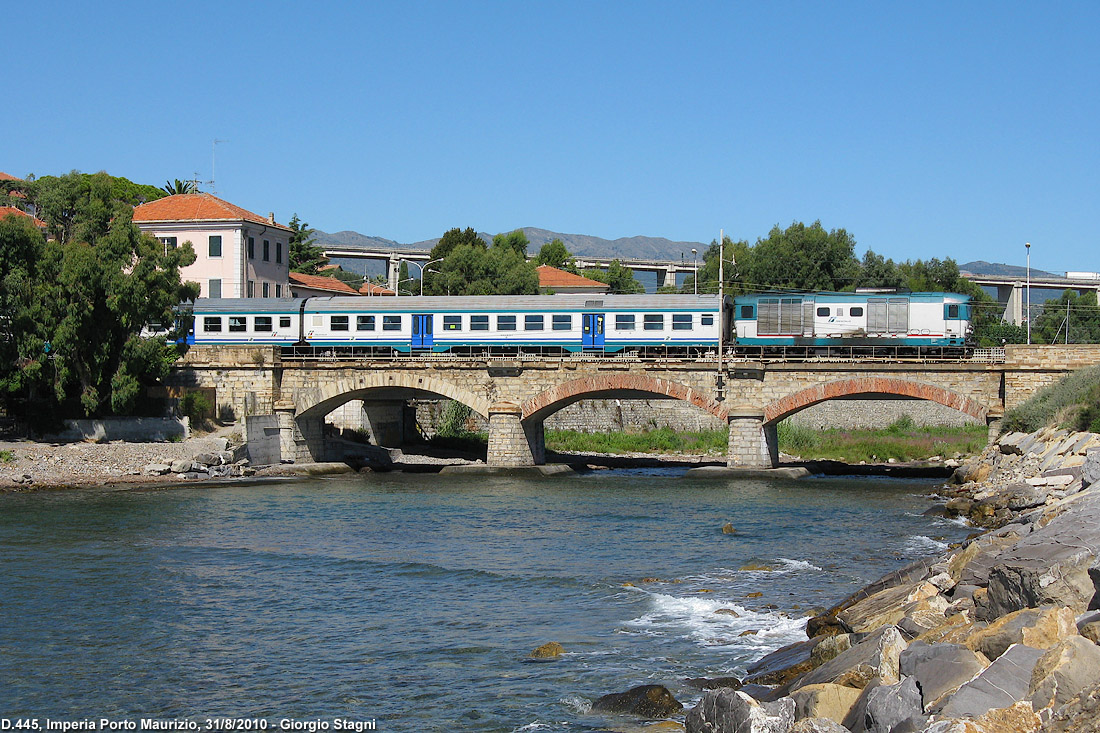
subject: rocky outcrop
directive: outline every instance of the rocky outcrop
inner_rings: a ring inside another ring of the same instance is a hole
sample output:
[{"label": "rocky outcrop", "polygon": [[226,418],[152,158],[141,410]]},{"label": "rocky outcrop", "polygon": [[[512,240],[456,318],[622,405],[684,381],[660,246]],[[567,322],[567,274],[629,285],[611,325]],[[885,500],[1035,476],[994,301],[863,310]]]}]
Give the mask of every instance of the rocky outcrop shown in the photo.
[{"label": "rocky outcrop", "polygon": [[675,699],[668,689],[661,685],[642,685],[624,692],[605,695],[594,702],[592,710],[613,713],[625,713],[647,718],[658,719],[667,718],[683,709],[683,705]]},{"label": "rocky outcrop", "polygon": [[818,733],[1038,733],[1100,733],[1100,566],[1100,435],[1047,429],[1030,434],[1009,433],[955,473],[961,484],[949,489],[944,511],[965,517],[987,531],[936,558],[915,563],[885,576],[807,623],[808,639],[775,652],[752,667],[744,690],[709,692],[688,715],[688,732],[710,733]]}]

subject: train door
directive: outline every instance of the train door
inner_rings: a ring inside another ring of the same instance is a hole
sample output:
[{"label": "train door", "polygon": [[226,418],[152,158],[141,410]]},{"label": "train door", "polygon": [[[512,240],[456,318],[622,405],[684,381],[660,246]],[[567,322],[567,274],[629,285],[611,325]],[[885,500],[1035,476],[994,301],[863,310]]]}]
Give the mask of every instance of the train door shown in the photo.
[{"label": "train door", "polygon": [[411,347],[414,349],[431,349],[434,343],[432,326],[433,318],[432,314],[412,314],[412,336]]},{"label": "train door", "polygon": [[603,349],[605,342],[605,315],[602,313],[586,313],[582,315],[582,348],[587,349]]}]

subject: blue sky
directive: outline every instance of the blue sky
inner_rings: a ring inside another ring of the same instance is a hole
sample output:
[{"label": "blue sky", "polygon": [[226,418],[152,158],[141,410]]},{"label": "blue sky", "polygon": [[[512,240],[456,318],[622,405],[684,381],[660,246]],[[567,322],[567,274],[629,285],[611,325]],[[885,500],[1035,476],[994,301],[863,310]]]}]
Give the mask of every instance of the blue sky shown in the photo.
[{"label": "blue sky", "polygon": [[796,220],[846,228],[860,245],[895,259],[945,257],[1024,264],[1024,241],[1032,242],[1032,265],[1043,270],[1100,270],[1096,229],[1100,196],[1100,45],[1100,3],[1092,2],[811,2],[743,3],[569,2],[125,3],[37,3],[6,36],[9,81],[0,169],[17,176],[102,171],[161,186],[166,178],[211,177],[211,142],[218,138],[216,176],[219,196],[285,222],[293,213],[326,232],[351,229],[408,243],[433,237],[456,225],[494,232],[528,226],[614,238],[638,234],[709,242],[719,231],[751,240]]}]

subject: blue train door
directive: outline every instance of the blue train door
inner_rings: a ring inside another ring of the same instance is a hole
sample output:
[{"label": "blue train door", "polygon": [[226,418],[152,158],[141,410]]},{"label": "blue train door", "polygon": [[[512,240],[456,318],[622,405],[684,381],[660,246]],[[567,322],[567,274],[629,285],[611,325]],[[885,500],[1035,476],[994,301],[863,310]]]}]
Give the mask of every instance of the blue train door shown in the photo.
[{"label": "blue train door", "polygon": [[414,349],[424,349],[431,348],[434,342],[433,337],[432,322],[433,318],[431,314],[412,314],[412,336],[411,347]]},{"label": "blue train door", "polygon": [[589,349],[603,349],[605,342],[605,315],[601,313],[597,314],[593,313],[586,313],[582,315],[582,348]]}]

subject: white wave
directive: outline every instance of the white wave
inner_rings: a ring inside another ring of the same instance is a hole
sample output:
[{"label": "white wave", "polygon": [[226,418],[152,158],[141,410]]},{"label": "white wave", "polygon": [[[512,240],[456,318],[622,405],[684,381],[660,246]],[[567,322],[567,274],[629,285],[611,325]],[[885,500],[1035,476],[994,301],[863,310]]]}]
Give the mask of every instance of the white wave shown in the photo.
[{"label": "white wave", "polygon": [[937,553],[945,551],[949,547],[948,543],[922,535],[915,535],[909,537],[902,548],[904,552],[915,554],[922,554]]},{"label": "white wave", "polygon": [[807,561],[799,560],[794,560],[780,557],[779,560],[785,564],[785,570],[793,571],[806,570],[821,571],[821,568]]},{"label": "white wave", "polygon": [[[642,615],[627,622],[625,626],[635,633],[647,636],[670,636],[689,640],[698,645],[708,647],[775,648],[804,638],[806,618],[793,619],[781,613],[753,611],[731,601],[710,597],[683,597],[657,593],[647,593],[650,599],[651,609]],[[720,609],[731,609],[735,614],[715,613]],[[754,631],[751,635],[740,636],[744,631]]]},{"label": "white wave", "polygon": [[567,706],[573,710],[581,714],[586,714],[590,712],[592,708],[592,701],[578,695],[572,695],[559,699],[559,702]]},{"label": "white wave", "polygon": [[541,723],[536,721],[520,727],[518,727],[513,729],[511,733],[521,733],[525,731],[530,731],[551,729],[552,725]]}]

